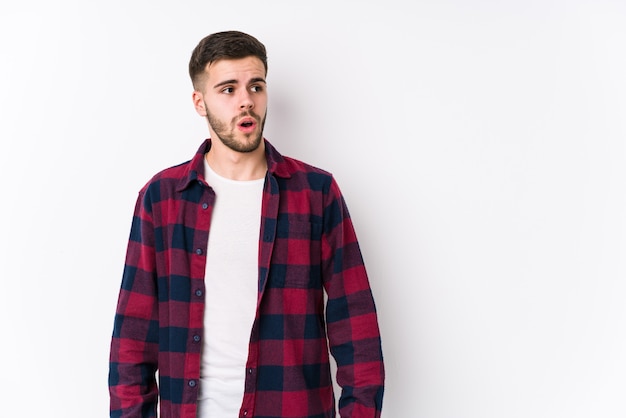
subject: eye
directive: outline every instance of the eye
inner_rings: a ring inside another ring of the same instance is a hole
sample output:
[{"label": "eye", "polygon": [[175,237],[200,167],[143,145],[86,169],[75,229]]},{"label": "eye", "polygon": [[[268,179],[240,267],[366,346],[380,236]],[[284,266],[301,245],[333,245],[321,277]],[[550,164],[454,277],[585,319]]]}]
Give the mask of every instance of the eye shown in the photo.
[{"label": "eye", "polygon": [[251,91],[254,92],[259,92],[263,91],[263,87],[260,85],[253,85],[255,86],[251,86]]},{"label": "eye", "polygon": [[222,93],[230,94],[234,92],[234,88],[232,87],[227,87],[222,90]]}]

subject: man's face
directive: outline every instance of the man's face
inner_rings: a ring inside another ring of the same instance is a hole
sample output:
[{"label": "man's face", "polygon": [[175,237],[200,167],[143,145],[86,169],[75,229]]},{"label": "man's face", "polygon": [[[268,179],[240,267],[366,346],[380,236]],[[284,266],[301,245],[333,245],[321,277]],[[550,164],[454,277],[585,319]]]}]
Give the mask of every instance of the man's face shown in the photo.
[{"label": "man's face", "polygon": [[244,153],[256,150],[261,142],[267,107],[267,97],[265,77],[265,69],[263,63],[257,57],[248,57],[240,59],[223,59],[209,64],[205,70],[205,76],[202,91],[195,91],[193,97],[195,108],[200,115],[207,118],[212,138],[217,138],[226,146],[235,151]]}]

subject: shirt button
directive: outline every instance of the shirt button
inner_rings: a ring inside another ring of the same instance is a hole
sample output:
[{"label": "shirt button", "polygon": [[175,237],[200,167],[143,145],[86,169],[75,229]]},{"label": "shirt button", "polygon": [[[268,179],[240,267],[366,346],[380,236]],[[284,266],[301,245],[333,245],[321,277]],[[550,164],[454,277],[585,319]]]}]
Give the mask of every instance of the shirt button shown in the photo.
[{"label": "shirt button", "polygon": [[195,295],[198,297],[201,297],[203,293],[202,290],[198,289],[195,291]]},{"label": "shirt button", "polygon": [[251,368],[249,368],[248,371],[249,374],[252,374],[253,373],[253,369]]},{"label": "shirt button", "polygon": [[194,387],[196,386],[196,381],[194,380],[190,380],[188,383],[189,386],[193,388]]},{"label": "shirt button", "polygon": [[193,337],[193,341],[195,342],[199,342],[201,338],[200,337],[199,335],[194,335]]},{"label": "shirt button", "polygon": [[197,250],[195,251],[197,255],[202,255],[203,252],[202,249],[198,248],[199,249],[195,249]]},{"label": "shirt button", "polygon": [[247,416],[248,412],[247,410],[244,410],[243,415],[246,416]]},{"label": "shirt button", "polygon": [[207,203],[203,203],[202,205],[202,209],[206,210],[207,209],[209,205]]}]

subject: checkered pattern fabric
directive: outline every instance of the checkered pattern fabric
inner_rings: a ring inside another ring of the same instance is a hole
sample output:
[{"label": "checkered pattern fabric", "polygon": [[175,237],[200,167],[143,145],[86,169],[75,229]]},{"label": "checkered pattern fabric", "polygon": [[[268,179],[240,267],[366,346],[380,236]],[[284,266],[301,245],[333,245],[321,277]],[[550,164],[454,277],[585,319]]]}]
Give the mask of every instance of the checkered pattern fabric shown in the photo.
[{"label": "checkered pattern fabric", "polygon": [[[384,370],[376,309],[351,219],[337,184],[329,173],[280,154],[265,140],[268,169],[264,186],[259,243],[259,283],[256,316],[251,333],[244,395],[239,417],[274,418],[323,418],[335,416],[333,388],[329,363],[329,351],[337,362],[337,380],[342,389],[339,401],[341,417],[380,417],[383,393]],[[109,381],[111,417],[156,417],[158,397],[161,418],[191,418],[196,416],[201,351],[203,334],[205,256],[215,194],[204,178],[203,158],[212,143],[206,139],[191,161],[159,172],[140,190],[133,218],[111,342]],[[328,296],[324,312],[324,290]]]}]

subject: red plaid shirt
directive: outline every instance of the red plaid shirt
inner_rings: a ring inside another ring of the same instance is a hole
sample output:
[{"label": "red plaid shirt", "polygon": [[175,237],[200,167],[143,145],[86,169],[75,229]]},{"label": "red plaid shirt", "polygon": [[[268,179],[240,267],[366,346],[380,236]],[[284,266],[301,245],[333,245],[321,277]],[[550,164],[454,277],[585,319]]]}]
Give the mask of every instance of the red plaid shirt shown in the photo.
[{"label": "red plaid shirt", "polygon": [[[329,173],[281,155],[265,140],[268,167],[263,194],[259,251],[259,280],[256,316],[251,333],[244,394],[239,416],[263,418],[290,417],[312,418],[335,417],[334,398],[329,361],[329,349],[337,363],[337,382],[342,388],[339,404],[341,417],[379,417],[382,403],[384,372],[376,311],[360,251],[347,208],[336,182]],[[196,413],[203,333],[205,256],[215,194],[204,179],[203,157],[212,144],[207,139],[192,160],[158,173],[140,190],[133,219],[112,337],[109,378],[111,417],[155,417],[159,397],[161,418],[193,418]],[[324,289],[328,297],[324,315]]]}]

